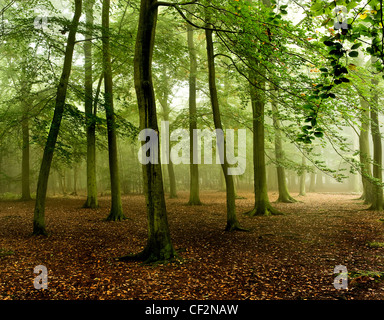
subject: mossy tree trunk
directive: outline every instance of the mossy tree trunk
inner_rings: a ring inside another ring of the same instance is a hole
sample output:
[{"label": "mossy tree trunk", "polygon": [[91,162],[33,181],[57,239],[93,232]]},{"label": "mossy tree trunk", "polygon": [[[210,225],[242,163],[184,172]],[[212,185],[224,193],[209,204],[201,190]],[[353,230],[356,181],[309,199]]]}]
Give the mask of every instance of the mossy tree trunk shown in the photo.
[{"label": "mossy tree trunk", "polygon": [[45,220],[45,205],[48,181],[51,166],[54,152],[60,128],[62,118],[64,110],[68,84],[71,70],[76,34],[81,14],[82,4],[82,0],[75,0],[75,11],[73,19],[69,29],[69,33],[65,53],[63,68],[57,90],[54,113],[47,139],[40,168],[37,186],[36,199],[33,222],[33,235],[47,235]]},{"label": "mossy tree trunk", "polygon": [[[260,90],[250,83],[250,93],[252,109],[253,125],[253,158],[254,180],[254,185],[255,205],[253,209],[245,214],[250,216],[263,215],[269,216],[267,215],[282,214],[277,210],[270,204],[268,194],[266,172],[265,151],[264,114],[265,103],[264,98],[264,93]],[[251,70],[250,77],[251,81],[259,86],[264,87],[265,83],[260,79]]]},{"label": "mossy tree trunk", "polygon": [[[136,41],[134,64],[134,77],[135,87],[138,103],[141,130],[148,129],[152,129],[158,132],[158,128],[155,96],[152,78],[152,61],[158,10],[158,0],[141,0],[139,22]],[[176,252],[173,246],[171,239],[167,216],[160,159],[157,164],[149,163],[143,166],[143,172],[144,192],[146,201],[148,228],[148,238],[146,246],[143,251],[137,254],[121,257],[120,260],[129,260],[134,259],[143,260],[147,262],[152,262],[168,260],[176,256]]]},{"label": "mossy tree trunk", "polygon": [[110,0],[103,0],[102,11],[102,32],[103,62],[104,84],[104,105],[106,113],[107,125],[108,147],[109,166],[111,190],[111,207],[110,212],[107,218],[108,221],[120,221],[125,219],[126,217],[123,212],[121,198],[121,191],[119,171],[117,146],[116,125],[113,98],[113,85],[110,53],[109,22]]}]

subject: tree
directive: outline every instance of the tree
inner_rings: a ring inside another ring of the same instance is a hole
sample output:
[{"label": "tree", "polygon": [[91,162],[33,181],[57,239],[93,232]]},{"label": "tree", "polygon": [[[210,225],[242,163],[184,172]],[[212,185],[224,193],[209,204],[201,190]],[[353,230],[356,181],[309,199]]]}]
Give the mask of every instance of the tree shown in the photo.
[{"label": "tree", "polygon": [[[141,0],[140,9],[139,21],[136,40],[134,64],[134,79],[140,119],[140,130],[149,129],[159,132],[158,128],[156,108],[156,102],[152,77],[152,62],[157,20],[159,4],[157,0]],[[169,260],[176,256],[176,252],[173,246],[171,239],[167,216],[160,159],[157,164],[150,162],[142,167],[143,171],[144,194],[146,202],[148,226],[148,237],[146,246],[143,251],[137,254],[124,256],[120,258],[121,261],[134,259],[143,260],[146,262],[151,262]],[[160,147],[158,141],[156,146]]]},{"label": "tree", "polygon": [[372,177],[372,172],[371,168],[369,138],[369,131],[370,127],[369,120],[370,118],[369,113],[369,102],[365,100],[365,97],[360,96],[361,106],[361,112],[360,116],[361,128],[359,134],[359,153],[361,168],[361,173],[363,188],[363,193],[361,197],[365,204],[371,204],[373,200],[372,197],[372,191],[373,185],[369,177]]},{"label": "tree", "polygon": [[[217,135],[217,139],[219,139],[219,132],[223,132],[220,112],[216,85],[215,58],[212,32],[209,22],[205,30],[207,47],[208,72],[210,97],[211,104],[214,123]],[[227,223],[225,229],[227,231],[244,230],[239,223],[236,214],[236,207],[235,200],[236,196],[233,176],[228,174],[229,165],[227,160],[226,149],[226,140],[224,135],[222,141],[223,145],[217,147],[221,147],[223,151],[222,154],[223,159],[220,159],[223,173],[225,178],[226,188],[227,219]]]},{"label": "tree", "polygon": [[98,206],[96,176],[96,127],[95,120],[97,107],[93,108],[93,87],[92,89],[93,80],[92,49],[93,23],[93,12],[94,0],[86,0],[84,3],[86,18],[86,31],[84,45],[84,84],[85,106],[85,111],[87,134],[87,199],[84,205],[85,208],[97,208]]},{"label": "tree", "polygon": [[[21,125],[22,129],[22,191],[21,200],[26,201],[31,200],[30,185],[30,150],[29,115],[29,109],[31,101],[30,94],[32,84],[28,79],[25,70],[21,73],[23,73],[23,78],[21,91],[22,115]],[[22,69],[26,68],[24,66]]]},{"label": "tree", "polygon": [[77,30],[82,8],[82,0],[75,0],[75,11],[71,25],[69,27],[69,31],[62,72],[60,80],[57,89],[55,107],[54,113],[50,129],[48,135],[44,151],[39,174],[37,186],[33,223],[33,235],[47,235],[45,220],[45,205],[48,181],[52,160],[63,114],[65,106],[65,102],[69,78],[71,70],[72,62]]},{"label": "tree", "polygon": [[[275,133],[274,137],[275,139],[275,151],[276,165],[278,184],[279,198],[278,196],[277,202],[288,203],[298,202],[289,194],[286,179],[285,169],[282,163],[284,162],[285,154],[282,143],[281,130],[280,126],[281,126],[279,117],[278,116],[278,108],[277,103],[274,98],[272,101],[272,107],[273,121]],[[275,90],[277,95],[279,90]]]},{"label": "tree", "polygon": [[194,130],[198,129],[197,128],[197,114],[196,110],[197,106],[196,98],[197,70],[197,55],[195,46],[194,41],[194,27],[187,23],[187,31],[188,49],[190,62],[189,79],[189,118],[190,152],[190,188],[189,205],[201,205],[200,197],[199,192],[199,175],[198,164],[194,161],[195,155],[195,151],[193,145]]},{"label": "tree", "polygon": [[378,84],[377,79],[372,79],[372,83],[374,92],[372,98],[370,113],[371,121],[371,131],[373,143],[373,169],[372,171],[375,182],[372,189],[372,203],[370,209],[373,210],[382,211],[383,209],[382,169],[382,145],[378,115],[378,94],[376,88]]},{"label": "tree", "polygon": [[102,13],[102,33],[103,55],[104,91],[104,105],[106,113],[107,125],[108,147],[108,154],[110,175],[111,193],[111,207],[110,212],[107,218],[108,221],[117,221],[124,220],[126,217],[123,212],[121,199],[120,182],[117,149],[116,124],[113,99],[113,87],[111,63],[110,50],[110,33],[109,22],[110,0],[103,0]]},{"label": "tree", "polygon": [[[162,90],[159,90],[160,92],[158,99],[162,107],[163,111],[163,120],[169,122],[170,107],[169,104],[169,94],[171,89],[169,85],[169,76],[167,72],[167,67],[163,67],[163,73],[161,79],[162,86]],[[170,188],[170,193],[169,198],[177,198],[176,182],[176,178],[172,161],[168,161],[167,167],[168,171],[169,180]],[[169,160],[170,154],[170,148],[168,148],[168,154],[167,156]],[[170,137],[170,132],[168,132],[168,137]]]},{"label": "tree", "polygon": [[300,179],[299,188],[299,195],[301,196],[305,196],[306,194],[306,184],[305,186],[306,178],[306,158],[304,154],[302,156],[302,163],[301,168],[299,174]]}]

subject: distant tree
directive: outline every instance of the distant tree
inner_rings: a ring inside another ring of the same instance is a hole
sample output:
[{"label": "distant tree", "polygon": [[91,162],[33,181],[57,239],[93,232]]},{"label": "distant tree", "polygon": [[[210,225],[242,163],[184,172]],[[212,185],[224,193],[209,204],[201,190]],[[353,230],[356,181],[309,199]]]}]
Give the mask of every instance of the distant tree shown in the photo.
[{"label": "distant tree", "polygon": [[197,114],[196,110],[197,106],[196,96],[197,77],[197,54],[194,41],[194,27],[187,23],[187,31],[188,49],[190,62],[189,75],[189,120],[190,142],[190,188],[189,205],[199,205],[201,204],[199,192],[199,173],[198,164],[194,162],[195,152],[193,145],[194,130],[197,129]]}]

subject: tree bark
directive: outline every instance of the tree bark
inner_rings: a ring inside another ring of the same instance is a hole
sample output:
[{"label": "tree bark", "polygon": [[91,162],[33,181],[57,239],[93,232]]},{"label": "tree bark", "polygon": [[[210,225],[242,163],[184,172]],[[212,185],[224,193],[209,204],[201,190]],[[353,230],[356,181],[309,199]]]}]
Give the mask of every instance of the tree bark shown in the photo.
[{"label": "tree bark", "polygon": [[[252,84],[256,84],[260,87],[265,88],[265,78],[256,75],[255,71],[250,70],[249,74],[250,86],[250,93],[252,109],[253,123],[253,156],[254,178],[254,184],[255,206],[251,211],[244,213],[250,216],[261,215],[273,215],[282,214],[270,204],[268,195],[265,158],[265,138],[264,126],[265,100],[264,93]],[[262,0],[263,5],[267,7],[271,6],[270,0]],[[252,60],[254,67],[258,67],[258,63]],[[264,72],[263,70],[259,70],[259,72]]]},{"label": "tree bark", "polygon": [[[265,105],[263,93],[251,84],[250,85],[250,93],[252,109],[253,123],[253,154],[254,184],[255,206],[251,211],[244,213],[250,216],[261,215],[269,215],[282,214],[272,206],[269,201],[266,174],[265,154],[264,111]],[[266,86],[264,80],[260,79],[251,71],[250,74],[250,80],[254,83],[262,86]]]},{"label": "tree bark", "polygon": [[85,208],[97,208],[98,205],[96,174],[96,131],[95,116],[93,112],[93,79],[92,56],[92,44],[91,40],[93,32],[93,7],[96,0],[85,0],[84,4],[86,17],[86,30],[84,46],[84,72],[85,110],[87,137],[87,199],[84,205]]},{"label": "tree bark", "polygon": [[368,209],[372,210],[383,211],[383,200],[382,177],[382,144],[381,139],[380,126],[378,116],[378,95],[377,91],[378,81],[373,78],[372,83],[375,91],[373,95],[373,103],[371,103],[371,131],[373,143],[373,171],[372,171],[375,182],[373,186],[372,201],[371,207]]},{"label": "tree bark", "polygon": [[363,193],[360,199],[364,200],[364,204],[371,204],[373,201],[372,195],[373,193],[373,185],[369,178],[372,177],[372,172],[370,162],[371,157],[370,154],[369,138],[370,122],[369,124],[370,118],[369,103],[365,99],[361,97],[360,102],[362,109],[360,119],[361,124],[361,128],[359,136],[359,153],[361,168],[361,173],[363,189]]},{"label": "tree bark", "polygon": [[33,235],[47,235],[45,220],[45,205],[48,180],[55,147],[60,128],[60,126],[64,109],[69,78],[71,70],[76,34],[79,21],[81,14],[82,0],[75,0],[75,13],[70,27],[65,54],[63,68],[59,84],[57,90],[54,113],[49,133],[47,139],[41,164],[37,186],[36,199],[33,222]]},{"label": "tree bark", "polygon": [[[218,95],[217,93],[215,68],[214,57],[214,51],[212,33],[212,29],[211,31],[208,27],[205,31],[207,48],[208,70],[210,97],[212,109],[214,123],[216,130],[223,130],[218,100]],[[229,166],[227,161],[226,152],[225,139],[224,137],[223,155],[222,164],[221,164],[225,180],[226,186],[227,217],[226,231],[244,230],[240,225],[237,219],[236,212],[235,198],[236,198],[233,176],[228,175],[228,170]]]},{"label": "tree bark", "polygon": [[113,100],[113,87],[111,63],[110,51],[109,22],[110,0],[103,0],[102,11],[102,34],[103,56],[104,89],[104,95],[107,124],[108,148],[108,154],[110,175],[111,193],[111,207],[110,212],[107,218],[108,221],[120,221],[126,219],[126,217],[123,212],[121,198],[121,191],[119,171],[117,148],[116,125]]},{"label": "tree bark", "polygon": [[189,205],[201,205],[199,193],[199,173],[198,164],[194,162],[195,153],[193,140],[194,134],[194,130],[197,129],[197,103],[196,99],[197,73],[197,57],[196,50],[194,42],[194,30],[191,25],[187,24],[187,30],[188,48],[190,63],[189,86],[189,124],[190,146],[190,188]]},{"label": "tree bark", "polygon": [[[152,129],[159,133],[158,127],[155,96],[152,78],[152,60],[158,12],[157,5],[157,0],[141,0],[139,22],[136,41],[134,64],[134,79],[139,111],[141,130],[148,129]],[[160,159],[157,164],[151,163],[142,166],[144,184],[143,184],[147,210],[148,232],[148,238],[146,246],[142,252],[134,255],[129,255],[120,258],[121,261],[134,259],[143,260],[147,262],[152,262],[168,260],[176,256],[176,252],[171,241],[170,233],[167,216]]]}]

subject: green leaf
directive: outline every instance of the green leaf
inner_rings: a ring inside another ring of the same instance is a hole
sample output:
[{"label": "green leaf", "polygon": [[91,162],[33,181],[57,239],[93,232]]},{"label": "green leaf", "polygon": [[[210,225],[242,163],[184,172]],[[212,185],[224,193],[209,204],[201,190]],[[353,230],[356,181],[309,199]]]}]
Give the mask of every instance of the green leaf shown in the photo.
[{"label": "green leaf", "polygon": [[351,51],[349,54],[350,57],[358,57],[359,53],[358,51]]},{"label": "green leaf", "polygon": [[327,40],[323,42],[325,43],[324,44],[327,46],[334,46],[335,44],[333,41]]},{"label": "green leaf", "polygon": [[358,43],[354,44],[351,48],[351,50],[354,50],[359,48],[362,44],[363,43]]}]

